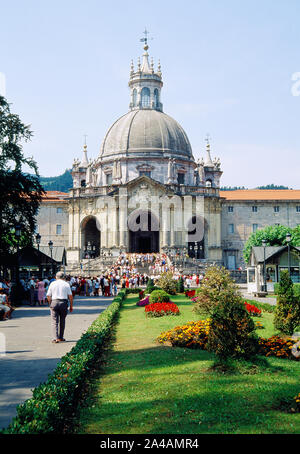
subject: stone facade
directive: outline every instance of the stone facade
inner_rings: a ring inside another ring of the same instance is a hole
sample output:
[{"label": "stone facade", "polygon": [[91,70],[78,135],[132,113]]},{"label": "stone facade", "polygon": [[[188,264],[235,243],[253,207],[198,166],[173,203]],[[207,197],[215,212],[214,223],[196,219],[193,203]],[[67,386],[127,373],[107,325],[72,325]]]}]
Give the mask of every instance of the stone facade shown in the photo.
[{"label": "stone facade", "polygon": [[130,110],[110,127],[102,142],[97,159],[89,160],[86,144],[81,159],[75,159],[72,168],[73,186],[69,194],[49,193],[43,201],[37,221],[43,244],[47,245],[50,239],[56,245],[64,245],[67,250],[67,263],[77,264],[86,257],[96,258],[104,252],[116,255],[122,250],[131,252],[184,251],[201,262],[223,264],[230,269],[244,267],[242,252],[245,242],[253,231],[277,223],[293,227],[300,223],[300,191],[230,191],[220,192],[221,164],[219,159],[212,159],[210,145],[208,139],[204,155],[201,160],[195,161],[190,143],[184,130],[174,119],[164,113],[161,100],[162,76],[160,63],[156,72],[153,64],[148,61],[148,47],[146,42],[142,64],[138,63],[136,71],[131,65],[129,85],[130,91]]},{"label": "stone facade", "polygon": [[223,258],[224,264],[228,267],[234,266],[238,267],[240,266],[245,267],[242,251],[245,243],[251,234],[258,229],[262,229],[268,226],[278,224],[288,226],[293,228],[300,224],[300,191],[296,190],[242,190],[244,191],[221,192],[222,202],[222,240]]}]

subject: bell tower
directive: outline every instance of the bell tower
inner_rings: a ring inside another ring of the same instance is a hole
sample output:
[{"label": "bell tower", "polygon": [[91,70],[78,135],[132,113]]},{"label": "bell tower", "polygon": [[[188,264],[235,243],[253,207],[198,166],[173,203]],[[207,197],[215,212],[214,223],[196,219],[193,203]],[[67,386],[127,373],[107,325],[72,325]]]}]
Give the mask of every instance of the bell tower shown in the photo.
[{"label": "bell tower", "polygon": [[149,64],[148,48],[149,49],[147,36],[149,32],[145,30],[145,37],[140,40],[144,42],[144,53],[142,57],[142,64],[139,57],[136,71],[132,60],[131,65],[129,85],[131,92],[130,110],[151,109],[163,112],[163,106],[161,102],[161,89],[163,85],[160,62],[158,62],[157,72],[154,68],[153,58]]}]

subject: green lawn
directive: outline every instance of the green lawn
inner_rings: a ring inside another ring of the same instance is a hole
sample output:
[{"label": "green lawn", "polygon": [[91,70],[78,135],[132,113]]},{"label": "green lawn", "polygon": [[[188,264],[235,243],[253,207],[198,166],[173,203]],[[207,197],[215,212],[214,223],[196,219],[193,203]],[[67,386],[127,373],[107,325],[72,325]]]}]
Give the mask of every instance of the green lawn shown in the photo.
[{"label": "green lawn", "polygon": [[[156,338],[161,332],[171,328],[199,318],[192,310],[191,301],[180,295],[171,298],[180,306],[181,315],[176,317],[145,318],[144,308],[136,307],[137,297],[130,295],[126,300],[120,313],[119,322],[116,326],[111,347],[105,352],[104,362],[92,381],[86,406],[81,409],[79,433],[100,434],[153,434],[248,433],[300,433],[300,414],[289,413],[287,402],[300,392],[299,375],[300,362],[284,359],[258,357],[254,362],[234,361],[234,370],[225,374],[213,371],[214,355],[205,351],[177,348],[156,344]],[[266,328],[258,331],[259,335],[268,337],[274,334],[272,326],[272,314],[264,313],[263,317],[258,318]]]}]

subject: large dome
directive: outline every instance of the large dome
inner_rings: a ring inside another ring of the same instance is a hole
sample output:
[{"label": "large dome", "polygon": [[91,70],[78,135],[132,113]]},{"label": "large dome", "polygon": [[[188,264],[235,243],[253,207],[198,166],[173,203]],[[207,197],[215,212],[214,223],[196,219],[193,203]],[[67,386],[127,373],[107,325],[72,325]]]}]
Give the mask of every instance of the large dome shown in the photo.
[{"label": "large dome", "polygon": [[112,158],[125,156],[148,157],[172,157],[176,158],[193,159],[192,151],[190,143],[186,134],[182,127],[171,117],[160,111],[152,109],[131,110],[115,122],[108,131],[101,146],[100,155],[103,158]]}]

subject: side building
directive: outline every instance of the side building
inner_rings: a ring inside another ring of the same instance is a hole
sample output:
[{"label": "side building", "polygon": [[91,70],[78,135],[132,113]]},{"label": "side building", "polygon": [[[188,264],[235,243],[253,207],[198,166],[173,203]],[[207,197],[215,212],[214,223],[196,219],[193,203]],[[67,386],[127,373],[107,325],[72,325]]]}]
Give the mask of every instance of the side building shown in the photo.
[{"label": "side building", "polygon": [[222,199],[222,240],[223,260],[224,264],[228,269],[245,268],[246,265],[243,259],[243,248],[250,235],[260,229],[274,225],[284,225],[293,228],[300,224],[300,190],[264,190],[255,189],[251,190],[219,191]]}]

